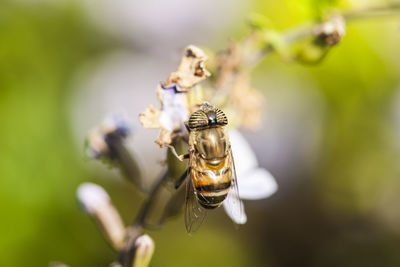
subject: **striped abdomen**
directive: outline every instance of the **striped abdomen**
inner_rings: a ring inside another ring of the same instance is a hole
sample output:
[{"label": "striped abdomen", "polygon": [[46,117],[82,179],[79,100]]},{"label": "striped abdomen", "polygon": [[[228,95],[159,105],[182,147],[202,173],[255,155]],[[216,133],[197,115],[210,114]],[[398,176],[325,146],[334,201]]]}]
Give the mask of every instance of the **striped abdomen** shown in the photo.
[{"label": "striped abdomen", "polygon": [[197,198],[199,202],[204,208],[209,209],[213,209],[220,206],[223,201],[226,197],[230,189],[232,177],[232,171],[229,162],[230,162],[228,156],[220,159],[214,159],[211,165],[209,161],[204,159],[200,157],[195,158],[196,164],[192,164],[191,171],[191,176],[196,193]]}]

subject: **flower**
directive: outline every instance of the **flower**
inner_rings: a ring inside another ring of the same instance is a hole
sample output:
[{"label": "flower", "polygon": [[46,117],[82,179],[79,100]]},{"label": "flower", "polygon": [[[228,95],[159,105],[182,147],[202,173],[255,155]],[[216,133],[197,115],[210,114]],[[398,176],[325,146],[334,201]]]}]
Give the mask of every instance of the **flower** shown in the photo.
[{"label": "flower", "polygon": [[185,128],[184,123],[188,118],[189,108],[187,92],[209,76],[210,74],[205,68],[206,54],[199,48],[191,45],[186,48],[185,53],[177,70],[170,74],[165,83],[158,84],[157,93],[162,108],[158,109],[151,105],[139,114],[139,119],[144,128],[160,128],[160,133],[156,143],[161,147],[166,147],[172,144],[174,140],[182,134]]},{"label": "flower", "polygon": [[230,141],[232,149],[232,153],[234,158],[240,199],[239,200],[243,211],[242,213],[238,213],[229,206],[227,201],[223,201],[223,206],[228,216],[237,224],[243,224],[247,222],[247,217],[244,211],[241,199],[250,200],[256,200],[266,198],[277,192],[278,186],[273,176],[265,169],[258,166],[258,162],[256,157],[249,144],[248,143],[238,130],[230,129],[229,131]]}]

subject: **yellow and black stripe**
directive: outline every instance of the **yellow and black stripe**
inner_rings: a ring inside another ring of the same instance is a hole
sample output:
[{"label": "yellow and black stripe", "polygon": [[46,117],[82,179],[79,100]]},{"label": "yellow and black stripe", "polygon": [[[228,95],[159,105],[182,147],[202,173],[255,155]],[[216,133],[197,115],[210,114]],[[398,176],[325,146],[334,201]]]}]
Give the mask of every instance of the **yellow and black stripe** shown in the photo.
[{"label": "yellow and black stripe", "polygon": [[[193,180],[193,184],[196,190],[197,198],[201,206],[207,209],[213,209],[220,206],[225,199],[230,189],[231,185],[231,170],[230,166],[224,165],[226,166],[219,169],[203,171],[198,170],[200,169],[191,169],[191,176]],[[224,160],[225,164],[228,162]]]},{"label": "yellow and black stripe", "polygon": [[205,185],[196,187],[197,195],[197,197],[201,206],[207,209],[213,209],[219,207],[221,204],[225,199],[230,189],[231,183],[231,181],[219,184]]}]

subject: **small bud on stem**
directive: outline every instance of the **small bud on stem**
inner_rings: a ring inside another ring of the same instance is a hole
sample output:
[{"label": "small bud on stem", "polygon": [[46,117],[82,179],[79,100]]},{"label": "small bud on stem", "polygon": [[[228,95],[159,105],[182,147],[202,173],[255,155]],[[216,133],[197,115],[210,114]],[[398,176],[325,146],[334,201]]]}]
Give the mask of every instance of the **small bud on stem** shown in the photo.
[{"label": "small bud on stem", "polygon": [[113,247],[117,250],[119,250],[123,248],[125,244],[126,234],[126,230],[121,218],[118,212],[111,202],[110,198],[104,189],[98,185],[91,183],[85,183],[80,185],[77,191],[77,197],[79,202],[87,213],[92,216],[99,225],[102,231]]},{"label": "small bud on stem", "polygon": [[138,237],[135,242],[135,249],[136,247],[135,255],[132,267],[147,267],[149,264],[153,255],[155,247],[154,241],[146,234],[143,235]]},{"label": "small bud on stem", "polygon": [[146,190],[143,187],[141,179],[142,177],[140,169],[138,164],[133,156],[126,147],[125,142],[126,137],[130,134],[131,128],[129,120],[122,114],[109,114],[100,125],[92,130],[89,134],[87,140],[87,152],[90,157],[105,160],[117,166],[125,177],[130,181],[134,183],[139,190],[143,192]]},{"label": "small bud on stem", "polygon": [[338,44],[342,39],[344,36],[346,32],[346,24],[344,19],[343,16],[339,15],[340,14],[335,14],[327,21],[319,25],[315,28],[314,29],[314,34],[323,44],[331,46]]}]

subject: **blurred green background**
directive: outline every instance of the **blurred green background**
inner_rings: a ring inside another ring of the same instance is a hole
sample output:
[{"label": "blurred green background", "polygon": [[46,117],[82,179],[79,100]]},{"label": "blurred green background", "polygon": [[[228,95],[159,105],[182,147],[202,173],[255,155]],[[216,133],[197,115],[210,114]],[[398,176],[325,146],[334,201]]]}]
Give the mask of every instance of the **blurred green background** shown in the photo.
[{"label": "blurred green background", "polygon": [[[400,266],[400,170],[399,166],[400,106],[400,19],[393,16],[357,21],[348,25],[346,37],[318,66],[307,66],[284,62],[276,54],[265,59],[255,71],[253,84],[266,95],[266,129],[254,133],[245,132],[257,155],[261,165],[273,173],[280,187],[277,193],[267,200],[246,203],[249,222],[237,232],[223,212],[214,214],[195,236],[187,236],[182,217],[171,221],[160,231],[149,231],[156,243],[156,251],[151,266]],[[0,210],[0,266],[46,266],[49,261],[61,261],[73,266],[106,266],[117,257],[89,218],[80,211],[75,199],[75,190],[80,182],[93,181],[105,186],[127,223],[131,222],[143,198],[114,174],[84,159],[83,140],[76,140],[74,121],[71,117],[71,101],[81,88],[74,85],[78,70],[89,62],[94,62],[112,51],[122,50],[138,54],[148,54],[140,31],[125,38],[122,32],[116,34],[106,23],[94,23],[91,5],[67,1],[4,1],[0,2],[0,119],[2,126],[0,133]],[[172,52],[163,56],[172,70],[178,61],[181,48],[191,41],[217,49],[224,48],[229,37],[238,38],[246,33],[244,17],[254,11],[266,15],[277,29],[283,29],[314,18],[328,7],[355,8],[360,6],[389,3],[385,1],[333,1],[302,0],[298,1],[251,1],[241,10],[242,2],[230,17],[229,24],[219,25],[219,18],[211,20],[212,31],[191,35],[175,46],[167,44],[186,29],[171,28],[165,43],[149,38],[148,42],[160,42],[153,45]],[[183,14],[165,10],[153,3],[148,21],[157,25],[156,16],[164,15],[164,21],[179,16],[188,21],[202,3],[191,0]],[[212,4],[194,24],[210,23],[207,19],[227,11],[223,4]],[[154,75],[154,85],[168,73],[149,67],[147,72]],[[143,15],[138,13],[129,14],[140,19]]]}]

